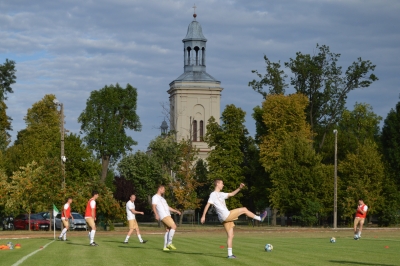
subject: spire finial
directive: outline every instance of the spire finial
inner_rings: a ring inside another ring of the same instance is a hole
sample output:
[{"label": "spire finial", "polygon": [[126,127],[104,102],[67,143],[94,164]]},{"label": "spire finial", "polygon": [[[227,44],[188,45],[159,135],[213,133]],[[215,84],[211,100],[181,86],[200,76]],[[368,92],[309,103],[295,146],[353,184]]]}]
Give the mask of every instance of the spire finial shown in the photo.
[{"label": "spire finial", "polygon": [[194,5],[192,8],[194,9],[194,12],[193,15],[195,21],[197,16],[195,9],[196,11],[196,7],[197,8],[195,4]]}]

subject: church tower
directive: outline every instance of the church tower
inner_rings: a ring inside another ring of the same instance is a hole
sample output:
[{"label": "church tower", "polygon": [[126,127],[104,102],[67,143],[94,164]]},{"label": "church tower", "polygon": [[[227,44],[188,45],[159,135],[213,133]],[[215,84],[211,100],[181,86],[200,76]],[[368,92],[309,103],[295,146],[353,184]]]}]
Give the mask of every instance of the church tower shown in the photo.
[{"label": "church tower", "polygon": [[170,88],[168,92],[170,96],[170,122],[171,130],[175,131],[177,141],[188,138],[192,140],[193,145],[200,149],[199,158],[206,159],[210,150],[209,146],[204,141],[204,137],[206,133],[206,127],[209,119],[212,115],[219,124],[220,112],[220,100],[222,88],[220,86],[220,82],[206,72],[206,44],[207,40],[202,33],[202,27],[196,20],[196,14],[193,14],[193,21],[189,24],[186,36],[183,40],[184,64],[184,73],[169,84]]}]

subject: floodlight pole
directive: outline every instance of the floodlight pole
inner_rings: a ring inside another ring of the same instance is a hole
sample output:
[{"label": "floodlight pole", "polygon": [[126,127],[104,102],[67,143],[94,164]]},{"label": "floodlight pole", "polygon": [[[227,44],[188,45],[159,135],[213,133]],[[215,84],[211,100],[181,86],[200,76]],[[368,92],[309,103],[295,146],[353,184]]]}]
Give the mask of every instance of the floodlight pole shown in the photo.
[{"label": "floodlight pole", "polygon": [[332,131],[335,135],[335,146],[334,165],[334,217],[333,228],[336,229],[337,227],[337,136],[338,132],[336,129]]},{"label": "floodlight pole", "polygon": [[60,127],[61,133],[61,163],[63,180],[62,187],[63,188],[65,189],[66,186],[65,181],[65,164],[64,157],[65,159],[64,152],[64,132],[65,134],[64,125],[64,110],[63,103],[60,103],[60,107],[61,123]]}]

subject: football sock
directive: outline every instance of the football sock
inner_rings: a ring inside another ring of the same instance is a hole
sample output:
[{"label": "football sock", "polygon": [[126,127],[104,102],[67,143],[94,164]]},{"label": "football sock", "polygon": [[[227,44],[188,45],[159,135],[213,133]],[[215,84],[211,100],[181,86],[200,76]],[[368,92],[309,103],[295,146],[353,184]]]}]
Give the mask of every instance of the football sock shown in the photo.
[{"label": "football sock", "polygon": [[261,217],[256,215],[252,218],[259,221],[261,221]]},{"label": "football sock", "polygon": [[168,241],[168,236],[169,232],[166,232],[164,238],[164,248],[166,248]]},{"label": "football sock", "polygon": [[128,242],[130,236],[128,235],[127,234],[125,241],[123,242]]},{"label": "football sock", "polygon": [[61,233],[60,236],[61,237],[67,232],[67,228],[64,228]]},{"label": "football sock", "polygon": [[361,237],[361,232],[360,233],[359,231],[358,236]]},{"label": "football sock", "polygon": [[91,230],[90,235],[90,243],[93,243],[94,241],[95,233],[96,231],[95,230]]},{"label": "football sock", "polygon": [[66,234],[66,232],[63,237],[63,240],[66,240],[67,239]]},{"label": "football sock", "polygon": [[137,235],[140,242],[143,242],[143,239],[142,239],[140,234]]},{"label": "football sock", "polygon": [[168,244],[171,244],[172,242],[172,241],[175,231],[174,229],[170,229],[168,241]]},{"label": "football sock", "polygon": [[228,249],[228,256],[232,256],[233,255],[232,248],[228,248],[227,251]]}]

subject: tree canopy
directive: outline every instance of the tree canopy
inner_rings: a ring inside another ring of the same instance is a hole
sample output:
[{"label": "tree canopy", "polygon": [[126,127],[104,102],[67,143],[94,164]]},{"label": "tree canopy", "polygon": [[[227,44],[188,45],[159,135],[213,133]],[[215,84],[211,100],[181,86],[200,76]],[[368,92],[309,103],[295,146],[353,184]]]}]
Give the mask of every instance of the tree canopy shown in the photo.
[{"label": "tree canopy", "polygon": [[84,139],[90,149],[94,150],[102,161],[101,181],[105,182],[110,162],[118,160],[126,151],[130,151],[132,146],[137,144],[126,132],[127,129],[137,131],[141,131],[141,124],[138,116],[136,112],[137,106],[137,89],[128,84],[124,90],[118,83],[115,85],[106,86],[98,91],[92,91],[90,96],[87,101],[85,110],[80,115],[77,121],[81,123],[81,130],[86,133]]}]

